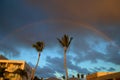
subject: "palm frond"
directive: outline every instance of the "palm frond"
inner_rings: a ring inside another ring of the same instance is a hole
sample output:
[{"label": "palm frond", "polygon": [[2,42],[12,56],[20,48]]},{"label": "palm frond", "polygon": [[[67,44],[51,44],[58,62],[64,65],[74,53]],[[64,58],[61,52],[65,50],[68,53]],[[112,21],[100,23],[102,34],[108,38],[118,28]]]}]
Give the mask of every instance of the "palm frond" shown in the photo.
[{"label": "palm frond", "polygon": [[36,46],[37,45],[33,44],[32,47],[36,48]]},{"label": "palm frond", "polygon": [[65,34],[63,38],[65,40],[63,41],[66,47],[68,47],[69,38],[68,35]]},{"label": "palm frond", "polygon": [[61,39],[57,38],[57,39],[62,46],[65,47],[69,47],[70,44],[73,38],[71,36],[69,39],[69,36],[65,34]]},{"label": "palm frond", "polygon": [[61,41],[58,37],[57,39],[62,46],[64,47],[64,43],[62,41],[62,39]]},{"label": "palm frond", "polygon": [[69,40],[68,46],[69,46],[73,38],[74,37],[70,37],[70,42]]},{"label": "palm frond", "polygon": [[38,51],[42,51],[45,45],[44,46],[44,42],[40,41],[42,42],[39,41],[37,42],[35,43],[37,44],[33,44],[33,47]]}]

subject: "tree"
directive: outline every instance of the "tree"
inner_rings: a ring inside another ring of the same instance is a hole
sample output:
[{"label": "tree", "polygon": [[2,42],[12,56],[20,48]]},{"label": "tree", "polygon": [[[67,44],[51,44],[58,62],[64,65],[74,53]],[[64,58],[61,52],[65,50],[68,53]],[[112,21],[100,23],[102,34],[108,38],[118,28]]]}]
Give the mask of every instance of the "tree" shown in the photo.
[{"label": "tree", "polygon": [[42,78],[41,76],[41,80],[44,80],[43,76]]},{"label": "tree", "polygon": [[68,80],[68,73],[66,60],[66,53],[69,46],[73,38],[68,36],[68,35],[65,34],[61,39],[57,38],[57,39],[64,49],[64,67],[66,75],[66,80]]},{"label": "tree", "polygon": [[65,76],[62,76],[63,80],[65,80]]},{"label": "tree", "polygon": [[3,79],[4,80],[6,79],[5,76],[6,73],[10,73],[7,71],[6,72],[6,67],[1,67],[0,65],[0,80],[1,80],[2,77]]},{"label": "tree", "polygon": [[19,68],[17,69],[12,73],[17,74],[18,74],[23,78],[24,75],[28,80],[28,76],[26,71]]},{"label": "tree", "polygon": [[84,78],[84,74],[81,74],[81,78],[83,79]]},{"label": "tree", "polygon": [[34,75],[38,66],[38,65],[40,58],[40,54],[42,51],[44,47],[44,42],[40,41],[42,42],[38,41],[39,42],[35,42],[37,43],[32,45],[38,52],[38,59],[35,67],[33,71],[32,72],[32,78],[31,76],[32,80],[34,79]]},{"label": "tree", "polygon": [[43,79],[39,79],[36,75],[34,78],[34,80],[41,80]]},{"label": "tree", "polygon": [[72,78],[75,78],[74,74],[73,76],[72,74]]},{"label": "tree", "polygon": [[7,68],[3,67],[0,67],[0,78],[3,78],[4,80],[4,73],[6,72],[5,69]]},{"label": "tree", "polygon": [[80,74],[78,72],[77,75],[78,80],[80,80]]}]

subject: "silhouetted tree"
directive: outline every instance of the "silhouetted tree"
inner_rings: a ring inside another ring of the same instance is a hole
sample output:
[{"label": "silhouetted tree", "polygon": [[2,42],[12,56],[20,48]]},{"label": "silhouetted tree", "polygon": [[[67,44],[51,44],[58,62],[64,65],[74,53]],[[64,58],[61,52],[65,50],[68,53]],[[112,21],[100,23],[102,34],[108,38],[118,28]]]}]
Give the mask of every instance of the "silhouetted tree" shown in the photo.
[{"label": "silhouetted tree", "polygon": [[40,79],[36,76],[35,75],[34,80],[42,80]]},{"label": "silhouetted tree", "polygon": [[28,79],[28,76],[26,71],[19,68],[17,69],[12,73],[17,74],[19,74],[23,79],[23,76],[27,77],[25,78]]},{"label": "silhouetted tree", "polygon": [[0,66],[0,77],[4,77],[5,69],[7,68],[1,68]]},{"label": "silhouetted tree", "polygon": [[4,80],[4,75],[6,71],[4,70],[7,68],[3,67],[0,67],[0,78],[3,78]]},{"label": "silhouetted tree", "polygon": [[80,75],[81,74],[77,73],[77,78],[80,80]]},{"label": "silhouetted tree", "polygon": [[41,80],[44,80],[43,76],[42,78],[41,76]]},{"label": "silhouetted tree", "polygon": [[65,76],[62,76],[63,80],[65,80]]},{"label": "silhouetted tree", "polygon": [[38,65],[40,58],[40,54],[42,51],[45,45],[44,46],[44,42],[39,42],[41,41],[37,42],[35,43],[37,44],[33,44],[33,46],[38,52],[38,59],[35,67],[33,71],[32,72],[32,78],[31,76],[32,80],[34,79],[34,75],[38,66]]},{"label": "silhouetted tree", "polygon": [[9,72],[7,70],[6,72],[6,67],[1,67],[0,65],[0,78],[3,78],[3,80],[7,79],[5,78],[5,74]]},{"label": "silhouetted tree", "polygon": [[75,78],[74,74],[73,76],[72,74],[72,78]]},{"label": "silhouetted tree", "polygon": [[84,78],[84,74],[81,74],[81,78]]},{"label": "silhouetted tree", "polygon": [[65,34],[61,39],[58,39],[57,37],[57,39],[64,49],[64,67],[66,74],[66,80],[68,80],[68,73],[66,60],[66,53],[69,46],[73,38],[68,36],[68,35]]}]

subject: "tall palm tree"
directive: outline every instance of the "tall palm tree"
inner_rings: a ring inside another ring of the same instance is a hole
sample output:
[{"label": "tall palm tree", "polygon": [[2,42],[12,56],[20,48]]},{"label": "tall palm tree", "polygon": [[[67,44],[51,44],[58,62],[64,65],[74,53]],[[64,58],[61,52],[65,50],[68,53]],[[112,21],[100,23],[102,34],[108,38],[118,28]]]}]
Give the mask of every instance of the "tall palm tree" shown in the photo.
[{"label": "tall palm tree", "polygon": [[32,78],[31,76],[32,80],[34,79],[34,75],[38,66],[38,65],[40,58],[40,54],[42,51],[44,47],[44,42],[40,41],[42,42],[39,41],[37,42],[35,43],[37,44],[33,44],[33,46],[38,52],[38,59],[35,67],[32,73]]},{"label": "tall palm tree", "polygon": [[68,36],[68,35],[65,34],[61,39],[57,38],[57,39],[64,49],[64,67],[66,75],[66,80],[68,80],[68,73],[66,60],[66,53],[69,46],[73,38]]},{"label": "tall palm tree", "polygon": [[17,74],[18,74],[23,78],[24,75],[28,80],[28,76],[26,71],[19,68],[17,69],[12,73]]}]

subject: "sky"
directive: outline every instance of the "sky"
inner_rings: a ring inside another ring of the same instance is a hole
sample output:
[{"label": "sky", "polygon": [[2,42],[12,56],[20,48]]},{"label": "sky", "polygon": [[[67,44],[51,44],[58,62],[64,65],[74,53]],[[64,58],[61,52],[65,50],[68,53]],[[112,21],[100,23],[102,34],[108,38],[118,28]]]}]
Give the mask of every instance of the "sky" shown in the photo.
[{"label": "sky", "polygon": [[120,30],[120,4],[119,6],[120,0],[0,0],[0,54],[1,54],[12,60],[24,60],[32,67],[34,67],[37,61],[38,56],[37,52],[32,46],[35,42],[40,41],[44,41],[45,45],[45,47],[41,53],[40,61],[39,64],[36,75],[39,77],[48,77],[55,76],[60,77],[64,75],[65,75],[65,73],[63,65],[63,49],[60,45],[56,38],[60,38],[65,34],[70,35],[68,36],[73,37],[73,39],[67,52],[67,65],[69,73],[69,76],[74,75],[78,73],[82,73],[86,74],[91,73],[103,71],[120,71],[120,36],[119,38]]}]

